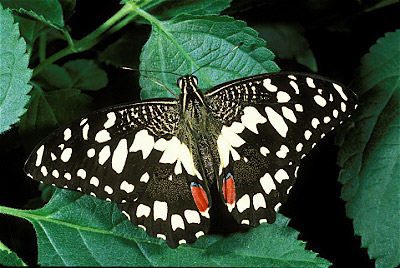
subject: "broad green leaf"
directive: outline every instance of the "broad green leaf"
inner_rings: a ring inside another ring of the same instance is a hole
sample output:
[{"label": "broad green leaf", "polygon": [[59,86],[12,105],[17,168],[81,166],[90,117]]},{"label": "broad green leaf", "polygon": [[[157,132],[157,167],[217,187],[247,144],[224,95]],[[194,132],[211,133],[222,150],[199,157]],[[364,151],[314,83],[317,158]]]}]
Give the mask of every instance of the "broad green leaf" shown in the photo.
[{"label": "broad green leaf", "polygon": [[18,27],[14,22],[10,11],[4,10],[0,3],[0,134],[10,129],[12,124],[15,124],[26,111],[25,106],[29,100],[27,93],[31,90],[31,86],[27,84],[32,76],[32,71],[28,68],[29,58],[26,52],[26,44],[23,38],[20,38]]},{"label": "broad green leaf", "polygon": [[205,266],[220,267],[224,266],[269,267],[326,267],[331,264],[327,261],[317,257],[315,253],[305,250],[305,243],[297,240],[298,232],[287,226],[289,220],[282,215],[278,216],[276,223],[272,224],[263,224],[245,234],[236,234],[226,238],[208,235],[201,237],[194,245],[182,245],[176,249],[170,249],[163,240],[148,237],[143,230],[132,225],[118,209],[116,205],[91,196],[65,190],[58,189],[48,204],[39,210],[22,210],[0,207],[0,213],[17,216],[27,219],[33,224],[37,234],[39,255],[38,260],[40,265],[45,266],[170,266],[174,267],[185,266]]},{"label": "broad green leaf", "polygon": [[271,23],[269,24],[252,26],[260,33],[260,36],[267,41],[267,47],[276,54],[277,57],[283,59],[295,60],[299,63],[307,67],[313,72],[317,72],[318,69],[316,60],[310,48],[308,43],[303,34],[304,30],[301,25],[288,23]]},{"label": "broad green leaf", "polygon": [[19,127],[19,133],[24,139],[24,143],[30,147],[34,146],[37,142],[51,131],[66,123],[78,118],[89,112],[91,109],[90,105],[92,101],[91,97],[76,89],[62,89],[49,92],[45,92],[36,85],[34,89],[31,93],[31,100],[29,103],[27,112],[21,119]]},{"label": "broad green leaf", "polygon": [[[205,90],[226,81],[257,74],[269,72],[279,71],[278,66],[273,62],[274,56],[272,52],[265,48],[265,41],[257,37],[257,32],[246,26],[246,23],[226,16],[217,16],[209,15],[205,16],[183,15],[166,22],[157,21],[154,17],[148,17],[152,22],[152,32],[150,38],[142,49],[140,69],[174,72],[182,75],[190,73],[203,66],[195,75],[199,78],[199,88]],[[142,99],[172,96],[166,89],[145,78],[141,78],[140,83],[142,88],[141,95]],[[150,77],[164,84],[179,95],[179,90],[176,85],[177,76],[165,73],[152,73]],[[241,47],[214,62],[216,58],[230,51],[242,42],[244,43]]]},{"label": "broad green leaf", "polygon": [[24,261],[20,258],[12,251],[0,241],[0,265],[9,266],[28,266],[23,262]]},{"label": "broad green leaf", "polygon": [[83,90],[97,90],[105,87],[108,81],[106,72],[98,67],[92,60],[79,59],[79,60],[70,61],[62,66],[66,69],[70,76],[72,81],[72,88],[77,88]]},{"label": "broad green leaf", "polygon": [[50,26],[60,30],[64,30],[64,23],[63,14],[60,2],[57,0],[17,0],[19,1],[11,0],[0,0],[0,3],[5,7],[22,14],[27,15]]},{"label": "broad green leaf", "polygon": [[378,39],[377,43],[370,48],[370,52],[363,57],[359,75],[353,86],[358,92],[360,105],[353,118],[354,124],[341,139],[342,147],[339,153],[338,164],[344,168],[340,174],[339,180],[343,184],[342,197],[347,202],[346,207],[347,215],[353,219],[355,234],[362,236],[362,247],[367,247],[370,258],[376,259],[376,267],[397,267],[400,263],[400,145],[400,30],[386,34],[383,38]]},{"label": "broad green leaf", "polygon": [[151,1],[147,4],[142,7],[145,10],[150,13],[154,16],[161,20],[165,20],[170,19],[181,14],[204,15],[218,15],[222,11],[229,7],[232,0],[188,0],[184,1],[178,0],[157,0],[155,1]]},{"label": "broad green leaf", "polygon": [[49,28],[44,24],[39,21],[37,21],[26,18],[19,16],[14,16],[15,20],[15,22],[17,22],[19,26],[21,36],[26,40],[27,46],[28,54],[32,54],[33,47],[36,40],[39,36],[42,33],[48,30]]}]

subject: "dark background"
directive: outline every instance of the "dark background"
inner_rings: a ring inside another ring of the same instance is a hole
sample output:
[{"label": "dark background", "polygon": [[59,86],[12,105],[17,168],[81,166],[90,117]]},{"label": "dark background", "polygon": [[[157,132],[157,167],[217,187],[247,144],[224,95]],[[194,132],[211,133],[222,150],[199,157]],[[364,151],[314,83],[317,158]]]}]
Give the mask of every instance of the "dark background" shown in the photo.
[{"label": "dark background", "polygon": [[[352,80],[362,57],[376,41],[387,32],[399,28],[399,4],[366,13],[362,12],[365,6],[373,1],[243,1],[233,1],[233,6],[223,13],[245,21],[250,25],[284,21],[300,23],[305,29],[305,35],[316,58],[320,74],[347,84]],[[334,267],[374,267],[374,260],[369,260],[366,249],[361,248],[361,238],[354,235],[352,220],[345,216],[345,202],[340,198],[341,185],[337,180],[340,169],[336,164],[338,148],[334,146],[335,133],[329,133],[302,162],[296,186],[292,190],[288,202],[282,206],[280,212],[291,219],[290,226],[300,232],[299,239],[307,242],[306,248],[318,253],[322,257],[332,262]],[[15,128],[0,137],[0,168],[1,172],[0,205],[18,208],[37,208],[42,206],[38,183],[26,177],[22,170],[24,162],[30,151],[19,146],[18,133]],[[37,252],[36,239],[33,227],[27,221],[0,214],[0,240],[13,250],[27,263],[31,265],[37,263]],[[107,71],[109,80],[108,87],[92,94],[96,108],[139,99],[137,74],[120,70],[113,66],[100,63],[101,67]],[[71,28],[71,36],[75,39],[83,38],[119,10],[120,6],[117,1],[78,1],[75,14],[65,23]],[[89,51],[66,57],[56,63],[60,64],[76,58],[96,58],[96,53],[104,49],[124,33],[132,31],[143,33],[138,35],[138,43],[145,43],[151,28],[147,25],[132,24],[113,35]],[[307,68],[294,62],[277,58],[275,61],[282,70],[304,71],[309,72]],[[230,220],[218,219],[214,225],[214,233],[222,232],[226,234],[226,226],[235,225]],[[62,43],[57,47],[49,47],[48,56],[66,45]],[[139,54],[130,56],[138,62]],[[31,67],[37,66],[34,62]]]}]

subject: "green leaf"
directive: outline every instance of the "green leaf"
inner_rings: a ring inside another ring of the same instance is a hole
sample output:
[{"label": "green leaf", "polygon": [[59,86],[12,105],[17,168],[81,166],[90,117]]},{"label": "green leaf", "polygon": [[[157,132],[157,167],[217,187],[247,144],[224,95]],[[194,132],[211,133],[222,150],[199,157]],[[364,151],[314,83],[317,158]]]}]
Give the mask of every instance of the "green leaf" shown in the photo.
[{"label": "green leaf", "polygon": [[13,22],[13,17],[8,10],[4,10],[0,3],[0,134],[10,129],[11,125],[19,121],[20,116],[24,114],[26,110],[25,107],[29,100],[27,93],[31,90],[31,86],[27,84],[32,76],[32,71],[28,68],[29,58],[26,52],[26,44],[23,38],[20,38],[18,27],[18,25]]},{"label": "green leaf", "polygon": [[39,76],[43,78],[48,84],[55,87],[59,89],[72,88],[74,84],[68,72],[65,68],[55,64],[51,64],[43,68],[43,69],[39,74]]},{"label": "green leaf", "polygon": [[[279,71],[278,66],[272,61],[274,57],[273,53],[265,48],[265,41],[257,37],[257,32],[246,26],[246,23],[226,16],[217,16],[209,15],[205,16],[183,15],[166,22],[161,22],[152,17],[147,17],[153,24],[151,36],[142,51],[140,69],[173,72],[184,75],[192,72],[201,66],[207,65],[199,70],[196,75],[199,79],[199,88],[205,90],[226,81],[261,73]],[[166,89],[145,78],[141,78],[140,83],[142,88],[141,95],[142,99],[172,96]],[[152,73],[151,77],[155,80],[164,84],[169,88],[179,94],[176,84],[177,77],[166,73]],[[245,43],[233,52],[213,62],[216,58],[227,53],[242,42]]]},{"label": "green leaf", "polygon": [[[109,45],[104,51],[100,52],[99,56],[99,60],[108,64],[112,64],[116,66],[130,67],[137,68],[139,64],[139,56],[138,51],[140,51],[142,44],[146,41],[148,37],[142,34],[138,35],[138,31],[127,31],[117,40]],[[139,42],[143,40],[143,43]]]},{"label": "green leaf", "polygon": [[340,174],[339,180],[343,184],[342,197],[347,202],[346,207],[347,215],[353,219],[355,233],[362,237],[362,247],[367,247],[370,258],[376,259],[376,267],[397,267],[400,263],[400,135],[400,30],[386,34],[383,38],[378,39],[377,43],[370,48],[370,52],[363,57],[359,76],[352,87],[358,90],[360,105],[353,119],[354,123],[341,138],[342,147],[339,153],[338,164],[344,168]]},{"label": "green leaf", "polygon": [[60,30],[64,30],[64,23],[63,14],[60,2],[57,0],[17,0],[19,1],[11,0],[0,0],[0,3],[5,7],[22,14],[27,15],[50,26]]},{"label": "green leaf", "polygon": [[62,66],[66,69],[70,76],[72,81],[72,88],[77,88],[83,90],[97,90],[105,87],[108,81],[106,72],[98,67],[92,60],[79,59],[79,60],[70,61]]},{"label": "green leaf", "polygon": [[28,266],[23,262],[24,261],[20,258],[6,246],[1,242],[0,243],[0,265],[9,266]]},{"label": "green leaf", "polygon": [[14,16],[16,22],[18,23],[21,35],[25,40],[26,41],[28,54],[32,54],[33,47],[36,40],[39,36],[42,33],[48,30],[49,28],[44,24],[39,21],[37,21],[26,18],[19,16]]},{"label": "green leaf", "polygon": [[218,15],[222,11],[228,8],[232,0],[188,0],[184,1],[178,0],[155,0],[157,1],[152,1],[142,7],[142,8],[156,17],[161,20],[165,20],[170,19],[181,14],[204,15]]},{"label": "green leaf", "polygon": [[278,58],[284,59],[295,60],[299,63],[307,67],[314,72],[318,71],[316,60],[310,48],[308,43],[303,34],[304,30],[300,24],[284,23],[279,23],[271,23],[264,25],[257,25],[253,27],[259,32],[261,37],[267,41],[267,46],[275,53]]},{"label": "green leaf", "polygon": [[270,267],[327,267],[330,263],[323,259],[317,257],[315,253],[304,249],[306,243],[297,240],[298,232],[287,226],[289,220],[282,215],[278,216],[276,223],[272,224],[263,224],[251,230],[246,234],[238,234],[225,238],[208,235],[202,237],[193,245],[183,245],[176,249],[169,248],[163,240],[148,237],[142,229],[132,225],[118,209],[114,203],[103,201],[94,197],[66,190],[59,189],[47,205],[37,210],[22,210],[0,207],[0,213],[8,214],[27,219],[33,224],[37,234],[39,255],[38,260],[40,265],[45,266],[173,266],[208,266],[219,267],[223,266]]},{"label": "green leaf", "polygon": [[30,147],[36,144],[42,138],[51,131],[65,123],[73,120],[91,111],[90,105],[92,101],[91,97],[82,93],[77,89],[62,89],[49,92],[45,92],[36,85],[33,91],[32,91],[27,113],[22,117],[19,127],[19,132],[23,139],[24,143]]}]

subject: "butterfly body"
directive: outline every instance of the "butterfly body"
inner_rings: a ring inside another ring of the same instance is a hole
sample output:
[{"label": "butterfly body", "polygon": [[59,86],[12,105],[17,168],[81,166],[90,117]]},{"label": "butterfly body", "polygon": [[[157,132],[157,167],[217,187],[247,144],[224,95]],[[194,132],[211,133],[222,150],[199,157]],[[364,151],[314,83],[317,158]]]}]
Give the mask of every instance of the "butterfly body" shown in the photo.
[{"label": "butterfly body", "polygon": [[346,119],[356,107],[356,96],[348,89],[332,81],[318,76],[298,73],[273,73],[253,76],[225,83],[203,92],[198,89],[197,77],[190,75],[181,77],[177,82],[181,92],[178,99],[155,99],[107,108],[93,113],[57,130],[37,146],[26,163],[25,170],[28,175],[41,182],[93,195],[99,198],[115,202],[132,223],[145,229],[148,235],[165,239],[171,248],[183,243],[191,243],[208,231],[210,219],[209,210],[213,203],[209,187],[216,182],[221,199],[239,224],[256,226],[264,222],[274,223],[277,209],[285,202],[295,182],[300,161],[323,136]]}]

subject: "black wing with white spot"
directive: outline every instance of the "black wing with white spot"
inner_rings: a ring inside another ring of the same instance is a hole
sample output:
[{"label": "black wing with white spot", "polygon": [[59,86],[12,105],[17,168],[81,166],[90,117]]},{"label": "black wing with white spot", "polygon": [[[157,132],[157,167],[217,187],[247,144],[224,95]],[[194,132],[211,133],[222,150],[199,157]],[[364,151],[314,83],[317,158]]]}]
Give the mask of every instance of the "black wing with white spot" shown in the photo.
[{"label": "black wing with white spot", "polygon": [[[190,134],[180,127],[180,107],[176,99],[159,99],[112,107],[94,112],[78,120],[55,131],[39,144],[26,162],[25,171],[29,176],[44,183],[93,195],[99,198],[115,202],[132,223],[145,229],[149,235],[166,239],[169,246],[176,247],[181,243],[194,241],[208,230],[209,219],[207,210],[200,211],[192,194],[203,185],[198,155],[192,154]],[[205,185],[201,194],[207,201],[208,189]]]},{"label": "black wing with white spot", "polygon": [[350,115],[356,106],[356,97],[354,93],[339,84],[322,77],[298,73],[271,73],[241,79],[223,84],[213,88],[205,93],[205,99],[212,113],[223,125],[217,142],[220,159],[218,186],[222,197],[228,208],[239,223],[256,226],[263,222],[274,222],[277,210],[286,199],[289,192],[295,182],[296,174],[301,160],[325,134],[331,131]]}]

